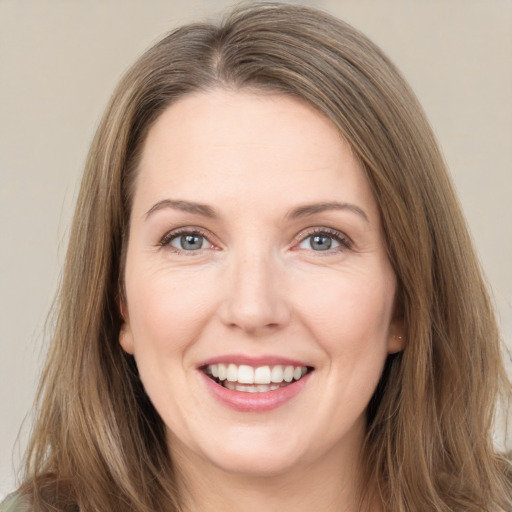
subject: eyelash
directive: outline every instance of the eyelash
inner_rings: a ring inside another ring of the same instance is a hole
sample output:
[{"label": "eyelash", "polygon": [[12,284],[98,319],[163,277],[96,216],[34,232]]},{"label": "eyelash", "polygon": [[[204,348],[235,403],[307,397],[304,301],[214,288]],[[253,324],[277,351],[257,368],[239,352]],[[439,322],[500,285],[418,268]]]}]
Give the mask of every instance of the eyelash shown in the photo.
[{"label": "eyelash", "polygon": [[210,240],[209,236],[206,232],[199,228],[193,227],[189,227],[185,228],[181,228],[167,233],[160,241],[158,245],[162,247],[166,248],[178,254],[184,254],[188,256],[196,254],[201,253],[203,249],[192,251],[188,251],[177,248],[171,245],[171,242],[181,236],[186,235],[198,236],[203,238],[208,241],[211,245],[215,245]]},{"label": "eyelash", "polygon": [[322,253],[331,255],[334,253],[352,249],[353,243],[351,239],[340,231],[330,228],[323,227],[319,228],[310,228],[300,233],[297,238],[299,240],[293,245],[296,247],[308,239],[315,236],[323,236],[334,240],[339,243],[338,247],[321,251],[316,251],[310,250],[321,255]]},{"label": "eyelash", "polygon": [[[340,245],[337,247],[323,251],[316,251],[309,249],[313,252],[321,254],[323,253],[332,255],[334,253],[352,249],[354,243],[346,235],[341,232],[331,228],[321,227],[323,228],[311,228],[299,234],[293,244],[292,249],[297,250],[301,250],[296,247],[309,238],[316,236],[321,236],[335,240]],[[167,248],[173,252],[180,254],[185,254],[188,256],[200,253],[205,249],[191,250],[185,250],[177,248],[171,245],[171,242],[181,236],[186,235],[198,236],[203,238],[209,243],[214,246],[210,239],[210,235],[200,228],[192,227],[188,228],[182,228],[168,232],[160,241],[157,245]]]}]

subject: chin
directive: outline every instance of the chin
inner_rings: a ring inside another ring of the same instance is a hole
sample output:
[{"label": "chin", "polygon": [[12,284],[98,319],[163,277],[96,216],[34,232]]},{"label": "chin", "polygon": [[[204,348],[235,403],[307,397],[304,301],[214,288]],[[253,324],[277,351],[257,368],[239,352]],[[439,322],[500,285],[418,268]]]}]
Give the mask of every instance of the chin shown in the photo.
[{"label": "chin", "polygon": [[281,451],[277,452],[275,449],[266,451],[260,450],[225,454],[221,458],[217,454],[209,461],[219,469],[227,473],[244,477],[262,478],[269,477],[274,477],[289,473],[293,468],[297,468],[298,462],[292,454],[284,453]]},{"label": "chin", "polygon": [[272,429],[270,431],[265,428],[263,432],[247,426],[242,433],[239,429],[226,429],[220,437],[211,432],[207,439],[196,439],[192,443],[178,441],[175,436],[169,436],[170,450],[179,466],[181,461],[192,463],[196,461],[195,467],[202,466],[206,469],[215,468],[229,474],[251,477],[268,477],[288,473],[307,457],[303,445],[298,438],[292,439],[287,435]]}]

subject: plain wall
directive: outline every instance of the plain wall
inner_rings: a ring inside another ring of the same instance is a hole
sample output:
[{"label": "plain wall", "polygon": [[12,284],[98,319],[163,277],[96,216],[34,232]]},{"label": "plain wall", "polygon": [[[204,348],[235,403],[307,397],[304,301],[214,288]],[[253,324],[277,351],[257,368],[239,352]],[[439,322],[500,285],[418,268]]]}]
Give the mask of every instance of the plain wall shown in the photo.
[{"label": "plain wall", "polygon": [[[174,27],[192,19],[212,17],[234,2],[219,1],[27,0],[0,0],[0,453],[0,496],[15,488],[14,475],[30,424],[27,419],[17,448],[13,449],[18,431],[32,403],[45,350],[44,322],[58,284],[66,247],[69,224],[88,147],[103,109],[119,77],[142,51]],[[460,196],[481,260],[493,288],[505,341],[512,346],[512,75],[512,2],[495,0],[321,1],[306,2],[330,11],[362,30],[384,49],[404,73],[422,102],[438,137]]]}]

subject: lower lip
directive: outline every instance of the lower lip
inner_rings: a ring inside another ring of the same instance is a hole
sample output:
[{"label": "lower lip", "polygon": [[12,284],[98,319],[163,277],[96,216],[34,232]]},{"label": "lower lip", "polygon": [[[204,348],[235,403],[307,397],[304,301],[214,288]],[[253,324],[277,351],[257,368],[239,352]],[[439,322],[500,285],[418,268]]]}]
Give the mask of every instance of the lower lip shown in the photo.
[{"label": "lower lip", "polygon": [[227,407],[239,412],[266,412],[278,408],[294,398],[303,390],[308,380],[311,373],[307,374],[299,380],[288,385],[272,391],[252,393],[233,390],[228,389],[214,381],[201,371],[199,370],[203,377],[207,387],[211,394],[222,404]]}]

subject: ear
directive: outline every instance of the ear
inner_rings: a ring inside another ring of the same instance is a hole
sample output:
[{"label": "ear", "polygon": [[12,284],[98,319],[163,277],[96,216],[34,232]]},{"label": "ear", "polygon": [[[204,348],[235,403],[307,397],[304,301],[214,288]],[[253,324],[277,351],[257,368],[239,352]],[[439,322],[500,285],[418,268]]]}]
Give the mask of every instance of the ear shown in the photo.
[{"label": "ear", "polygon": [[119,342],[124,351],[132,355],[134,354],[134,349],[133,338],[130,325],[127,306],[124,300],[120,300],[119,306],[121,314],[123,321],[119,334]]},{"label": "ear", "polygon": [[393,354],[399,352],[403,350],[405,345],[405,332],[403,318],[399,317],[392,320],[389,328],[388,341],[388,353]]}]

